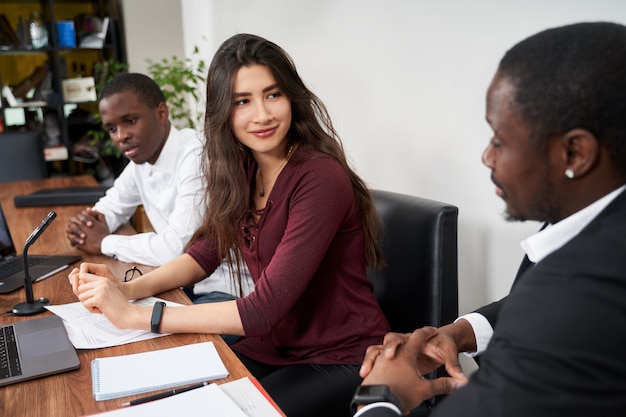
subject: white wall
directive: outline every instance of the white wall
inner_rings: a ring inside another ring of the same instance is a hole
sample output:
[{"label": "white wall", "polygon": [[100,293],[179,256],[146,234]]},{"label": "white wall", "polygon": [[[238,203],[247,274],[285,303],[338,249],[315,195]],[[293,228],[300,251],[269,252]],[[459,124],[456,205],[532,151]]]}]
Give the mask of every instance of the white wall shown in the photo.
[{"label": "white wall", "polygon": [[[460,311],[465,312],[506,294],[522,255],[518,242],[537,228],[538,224],[507,224],[500,215],[505,206],[494,194],[488,171],[480,162],[480,156],[491,135],[484,119],[484,98],[486,89],[500,58],[510,46],[544,28],[586,20],[611,20],[626,24],[626,2],[619,0],[510,0],[454,1],[430,0],[176,0],[124,0],[129,58],[134,69],[135,56],[158,55],[170,47],[169,42],[183,40],[184,46],[175,54],[189,53],[196,44],[208,62],[222,40],[238,32],[256,33],[278,43],[292,56],[304,81],[327,104],[353,165],[371,187],[412,194],[453,203],[459,207],[459,269]],[[184,22],[182,36],[176,33],[178,14]],[[181,7],[182,12],[172,11],[174,4]]]},{"label": "white wall", "polygon": [[126,38],[128,63],[130,71],[148,74],[146,60],[159,61],[164,58],[170,58],[174,55],[184,57],[183,25],[181,3],[177,0],[122,0],[122,6]]}]

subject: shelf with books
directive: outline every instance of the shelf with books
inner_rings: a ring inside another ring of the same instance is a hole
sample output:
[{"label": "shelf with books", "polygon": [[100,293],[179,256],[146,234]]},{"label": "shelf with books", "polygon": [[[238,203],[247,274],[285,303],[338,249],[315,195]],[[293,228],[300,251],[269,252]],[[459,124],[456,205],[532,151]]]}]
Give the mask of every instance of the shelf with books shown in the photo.
[{"label": "shelf with books", "polygon": [[0,112],[0,140],[3,131],[36,129],[44,132],[49,146],[58,150],[60,146],[65,148],[65,161],[56,165],[64,173],[74,174],[70,160],[72,147],[91,129],[95,129],[93,113],[97,112],[95,90],[98,66],[107,61],[126,62],[126,51],[120,4],[122,0],[0,0],[0,88],[2,92]]}]

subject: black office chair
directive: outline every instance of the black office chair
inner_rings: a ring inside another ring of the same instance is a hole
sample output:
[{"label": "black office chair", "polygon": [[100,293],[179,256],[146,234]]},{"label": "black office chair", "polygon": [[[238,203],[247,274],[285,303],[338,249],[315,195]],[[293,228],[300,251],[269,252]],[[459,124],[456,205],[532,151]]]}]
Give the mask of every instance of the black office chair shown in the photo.
[{"label": "black office chair", "polygon": [[[458,208],[449,204],[413,196],[377,190],[371,190],[374,202],[382,221],[383,233],[381,240],[381,247],[387,266],[380,271],[368,270],[368,276],[374,287],[374,292],[393,332],[407,333],[424,326],[438,327],[453,321],[458,317],[458,277],[457,230]],[[415,409],[411,416],[422,416],[427,415],[440,398],[434,398]],[[431,376],[444,375],[445,371],[441,369],[434,372]]]},{"label": "black office chair", "polygon": [[44,154],[44,145],[42,132],[38,131],[25,131],[21,132],[7,132],[0,134],[0,183],[15,181],[40,179],[47,177],[47,167]]}]

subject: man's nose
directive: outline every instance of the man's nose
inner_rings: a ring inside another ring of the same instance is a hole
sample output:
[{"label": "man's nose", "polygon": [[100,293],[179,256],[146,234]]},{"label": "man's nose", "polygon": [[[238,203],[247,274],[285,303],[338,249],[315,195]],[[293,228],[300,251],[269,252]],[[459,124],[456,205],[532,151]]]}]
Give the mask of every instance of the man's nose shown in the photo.
[{"label": "man's nose", "polygon": [[493,146],[490,142],[483,152],[481,156],[482,163],[486,166],[491,169],[493,169],[494,163]]},{"label": "man's nose", "polygon": [[111,134],[111,138],[116,145],[125,142],[128,138],[128,132],[123,128],[117,128],[114,133]]}]

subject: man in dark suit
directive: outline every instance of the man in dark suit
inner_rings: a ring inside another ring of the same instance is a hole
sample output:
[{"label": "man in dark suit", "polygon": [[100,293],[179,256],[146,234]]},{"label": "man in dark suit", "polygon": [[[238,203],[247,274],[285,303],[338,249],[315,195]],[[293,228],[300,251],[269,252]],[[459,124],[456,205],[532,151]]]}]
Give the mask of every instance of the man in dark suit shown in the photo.
[{"label": "man in dark suit", "polygon": [[[438,329],[424,327],[409,335],[387,334],[383,346],[369,347],[362,369],[363,385],[354,397],[359,416],[399,415],[435,394],[450,394],[432,411],[432,416],[504,417],[526,416],[626,416],[626,223],[626,26],[597,22],[570,25],[544,31],[521,41],[504,55],[488,91],[486,115],[494,134],[482,157],[511,220],[535,220],[545,222],[547,226],[521,243],[527,258],[508,297]],[[480,353],[480,367],[467,382],[458,363],[458,352]],[[421,376],[443,363],[451,377],[429,380]]]}]

